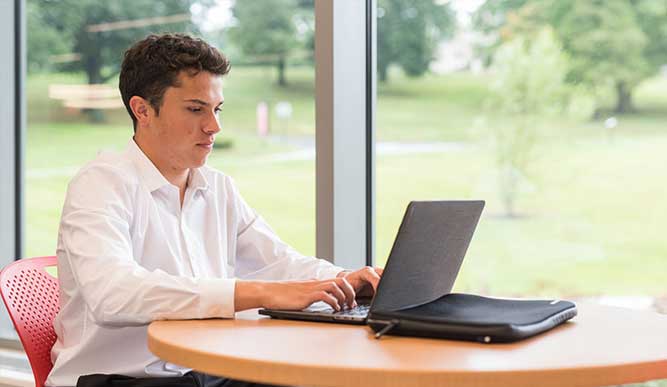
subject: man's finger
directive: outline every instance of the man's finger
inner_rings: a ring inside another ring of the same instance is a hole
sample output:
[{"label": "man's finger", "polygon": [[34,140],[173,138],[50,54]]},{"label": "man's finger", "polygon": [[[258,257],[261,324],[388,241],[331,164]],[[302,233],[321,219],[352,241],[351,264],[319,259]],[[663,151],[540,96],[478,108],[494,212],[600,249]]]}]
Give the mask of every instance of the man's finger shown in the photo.
[{"label": "man's finger", "polygon": [[354,289],[350,283],[344,278],[338,278],[337,280],[337,284],[345,294],[347,299],[347,303],[350,308],[354,307],[356,295]]},{"label": "man's finger", "polygon": [[311,304],[318,301],[322,301],[326,303],[331,306],[334,310],[339,311],[341,310],[340,306],[336,297],[326,291],[322,290],[314,293],[311,299]]},{"label": "man's finger", "polygon": [[337,299],[338,303],[341,307],[346,304],[346,295],[334,281],[332,281],[324,283],[324,290],[328,292],[332,295]]},{"label": "man's finger", "polygon": [[380,275],[376,272],[374,268],[368,267],[367,268],[364,272],[364,277],[363,277],[366,281],[370,283],[374,291],[377,290],[377,287],[379,283],[380,277]]}]

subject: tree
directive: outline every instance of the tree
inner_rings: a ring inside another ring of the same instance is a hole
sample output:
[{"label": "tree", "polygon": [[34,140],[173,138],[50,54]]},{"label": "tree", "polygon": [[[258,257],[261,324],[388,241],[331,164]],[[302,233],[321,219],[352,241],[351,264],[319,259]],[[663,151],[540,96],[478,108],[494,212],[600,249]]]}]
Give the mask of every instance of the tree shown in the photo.
[{"label": "tree", "polygon": [[230,37],[242,52],[260,62],[274,63],[277,69],[279,86],[287,85],[285,70],[287,59],[291,51],[299,45],[293,17],[298,12],[297,3],[293,0],[254,0],[252,1],[236,1],[232,10],[233,14],[237,21],[237,25],[230,30]]},{"label": "tree", "polygon": [[430,64],[434,58],[434,52],[438,44],[443,38],[452,34],[455,26],[455,15],[449,5],[433,0],[378,0],[377,47],[377,66],[380,81],[388,81],[388,69],[391,64],[396,64],[402,68],[408,76],[415,77],[423,75],[428,69]]},{"label": "tree", "polygon": [[[143,27],[135,26],[95,29],[90,27],[104,23],[121,22],[163,16],[187,15],[191,6],[195,0],[165,0],[158,2],[143,0],[117,0],[110,2],[102,2],[94,0],[28,0],[28,9],[39,15],[38,23],[30,22],[28,35],[41,36],[43,30],[57,31],[56,38],[68,46],[69,52],[79,54],[82,59],[69,65],[69,70],[82,70],[86,73],[89,84],[102,83],[117,75],[122,58],[122,54],[132,43],[150,33],[157,33],[166,30],[185,32],[195,32],[195,28],[188,18],[175,22],[166,21],[167,24],[154,24]],[[28,38],[28,51],[39,51],[38,40]],[[62,49],[57,46],[47,52],[61,53]]]},{"label": "tree", "polygon": [[28,71],[32,72],[51,67],[53,62],[53,58],[59,55],[63,55],[71,52],[71,45],[64,39],[56,27],[48,24],[45,20],[44,11],[39,3],[32,1],[28,1],[26,5],[26,16],[28,29],[27,40]]},{"label": "tree", "polygon": [[[167,30],[183,32],[197,32],[189,17],[190,7],[196,0],[165,0],[158,2],[147,0],[118,0],[110,1],[84,0],[28,0],[28,68],[34,70],[49,66],[53,55],[68,53],[77,55],[81,59],[69,63],[62,69],[70,71],[84,71],[89,84],[103,84],[119,73],[123,53],[132,43],[150,33],[158,33]],[[156,22],[154,18],[161,16],[175,16],[181,15],[176,21],[165,19],[165,23]],[[101,23],[125,22],[132,22],[126,27],[115,25],[99,28]],[[90,110],[93,120],[102,120],[100,111]],[[145,26],[135,22],[151,18],[153,23]],[[200,1],[198,3],[208,4],[208,0]],[[49,37],[43,39],[48,31]]]},{"label": "tree", "polygon": [[529,1],[525,0],[489,0],[476,12],[475,25],[482,31],[497,34],[498,39],[486,49],[492,52],[499,43],[513,36],[512,30],[520,30],[529,25],[550,25],[556,32],[572,62],[567,79],[571,83],[588,85],[597,95],[602,90],[613,89],[616,96],[614,111],[620,113],[633,111],[632,92],[642,80],[656,73],[660,65],[667,63],[667,4],[650,0],[592,0],[588,1],[558,0]]},{"label": "tree", "polygon": [[595,88],[614,87],[616,92],[615,112],[626,113],[633,110],[631,95],[633,90],[640,82],[652,73],[644,54],[648,39],[640,27],[629,1],[624,0],[594,1],[574,2],[571,9],[563,16],[558,28],[565,50],[573,57],[568,78],[571,82],[589,84]]},{"label": "tree", "polygon": [[517,36],[499,47],[493,59],[492,73],[495,79],[491,86],[494,107],[511,118],[510,124],[495,124],[492,132],[496,157],[495,161],[498,168],[499,189],[506,214],[511,217],[516,215],[516,201],[520,178],[527,175],[527,168],[531,161],[533,150],[539,138],[539,125],[546,115],[557,112],[563,98],[564,84],[567,68],[567,60],[551,29],[546,27],[535,35]]}]

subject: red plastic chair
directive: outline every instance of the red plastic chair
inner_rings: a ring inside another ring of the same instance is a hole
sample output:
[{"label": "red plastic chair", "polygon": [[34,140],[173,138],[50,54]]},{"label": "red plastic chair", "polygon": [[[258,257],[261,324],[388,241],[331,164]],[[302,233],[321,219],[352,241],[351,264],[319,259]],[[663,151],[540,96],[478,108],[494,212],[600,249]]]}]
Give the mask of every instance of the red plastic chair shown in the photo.
[{"label": "red plastic chair", "polygon": [[59,309],[59,283],[55,276],[47,272],[44,268],[57,265],[57,258],[53,256],[19,260],[5,267],[0,273],[0,293],[29,360],[34,375],[36,387],[42,387],[52,367],[50,352],[53,345],[56,340],[56,336],[53,326],[53,320]]}]

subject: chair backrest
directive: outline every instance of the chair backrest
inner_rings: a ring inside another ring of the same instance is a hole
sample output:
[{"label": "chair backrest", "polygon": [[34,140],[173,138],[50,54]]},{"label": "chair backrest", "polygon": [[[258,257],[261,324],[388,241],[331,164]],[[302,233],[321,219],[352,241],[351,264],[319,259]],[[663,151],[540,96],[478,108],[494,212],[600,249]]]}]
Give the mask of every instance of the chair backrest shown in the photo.
[{"label": "chair backrest", "polygon": [[45,268],[55,266],[58,260],[55,256],[34,258],[18,260],[4,268],[0,273],[0,293],[29,360],[34,375],[36,387],[42,387],[52,367],[50,352],[56,338],[53,323],[54,318],[59,309],[59,284],[55,275],[46,271]]}]

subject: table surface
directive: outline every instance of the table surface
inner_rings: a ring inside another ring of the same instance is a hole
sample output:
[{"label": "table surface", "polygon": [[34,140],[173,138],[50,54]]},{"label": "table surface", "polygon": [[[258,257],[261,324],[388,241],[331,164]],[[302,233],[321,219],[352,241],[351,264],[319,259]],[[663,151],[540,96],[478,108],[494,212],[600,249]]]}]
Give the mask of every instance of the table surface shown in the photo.
[{"label": "table surface", "polygon": [[667,316],[651,312],[580,303],[578,317],[548,332],[520,342],[508,344],[487,344],[458,341],[390,336],[376,340],[369,327],[349,325],[277,320],[258,315],[255,310],[238,313],[235,320],[215,319],[153,322],[148,329],[148,346],[153,353],[164,360],[212,374],[249,381],[304,386],[433,386],[437,385],[476,386],[603,386],[667,378]]}]

